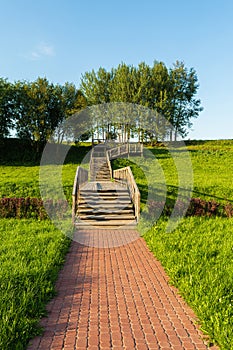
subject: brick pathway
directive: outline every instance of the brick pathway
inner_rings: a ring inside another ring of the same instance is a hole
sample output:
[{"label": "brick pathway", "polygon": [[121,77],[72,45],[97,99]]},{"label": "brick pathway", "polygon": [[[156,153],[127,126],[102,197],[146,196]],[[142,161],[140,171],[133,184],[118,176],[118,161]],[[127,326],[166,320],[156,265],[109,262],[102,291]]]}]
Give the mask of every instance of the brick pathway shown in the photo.
[{"label": "brick pathway", "polygon": [[[148,349],[153,350],[208,349],[203,341],[203,337],[196,325],[196,318],[194,314],[178,295],[177,290],[168,284],[168,278],[160,264],[148,249],[143,239],[139,238],[128,244],[114,247],[109,241],[109,248],[97,248],[73,242],[67,256],[65,265],[60,274],[57,283],[58,294],[48,305],[49,317],[42,319],[41,323],[45,330],[42,336],[35,337],[30,343],[28,349],[53,350],[69,350],[73,349],[86,350],[102,349],[129,350],[136,349],[141,350]],[[130,231],[109,231],[109,240],[124,237]],[[86,232],[88,238],[98,235],[98,231],[90,233]]]}]

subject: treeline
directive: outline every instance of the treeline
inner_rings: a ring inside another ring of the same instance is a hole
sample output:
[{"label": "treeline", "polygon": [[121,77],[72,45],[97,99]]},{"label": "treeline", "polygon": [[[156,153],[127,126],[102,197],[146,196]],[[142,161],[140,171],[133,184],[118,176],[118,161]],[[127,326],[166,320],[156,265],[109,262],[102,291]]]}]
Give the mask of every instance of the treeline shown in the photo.
[{"label": "treeline", "polygon": [[81,91],[76,88],[74,84],[67,83],[63,85],[55,85],[51,83],[45,78],[39,78],[33,82],[20,81],[11,83],[4,79],[0,79],[0,138],[8,137],[11,131],[14,130],[19,138],[33,142],[39,142],[43,143],[47,141],[59,124],[65,119],[76,112],[86,107],[86,100]]},{"label": "treeline", "polygon": [[[148,138],[151,140],[159,138],[160,134],[163,139],[167,135],[171,140],[176,139],[178,134],[186,136],[190,127],[192,126],[192,119],[197,117],[202,110],[201,101],[196,97],[199,85],[197,75],[193,68],[187,69],[183,62],[177,61],[172,68],[168,69],[163,62],[154,62],[152,67],[143,62],[136,67],[127,65],[123,63],[109,71],[101,67],[97,72],[93,71],[83,74],[80,88],[87,100],[89,105],[98,105],[102,103],[120,102],[131,103],[146,107],[155,112],[157,120],[155,122],[155,117],[148,116],[144,113],[143,118],[138,117],[137,123],[132,123],[132,117],[129,120],[133,126],[134,130],[125,130],[126,133],[136,130],[141,142]],[[160,123],[159,115],[163,117]],[[168,123],[164,125],[164,118]],[[119,116],[115,119],[119,121]],[[115,125],[113,125],[113,130],[113,134]],[[136,115],[133,119],[136,120]]]},{"label": "treeline", "polygon": [[[0,139],[8,137],[13,130],[19,138],[35,143],[43,144],[49,140],[54,131],[70,116],[90,106],[106,103],[124,102],[144,106],[161,115],[168,121],[168,125],[173,126],[166,129],[166,133],[170,135],[170,139],[176,139],[178,133],[185,137],[192,124],[192,119],[197,117],[202,109],[200,100],[196,98],[198,87],[198,80],[194,68],[187,69],[183,62],[176,62],[170,70],[161,62],[155,62],[152,67],[143,62],[136,67],[122,63],[116,68],[109,70],[100,67],[97,71],[86,72],[82,76],[80,85],[78,89],[74,84],[66,83],[62,85],[50,83],[46,78],[38,78],[35,82],[19,81],[12,83],[5,79],[0,79]],[[144,141],[143,137],[152,139],[159,137],[151,132],[147,135],[144,129],[140,141]],[[95,121],[95,125],[92,125],[92,133],[99,128],[103,129],[107,127]],[[108,134],[112,133],[111,127],[108,123]],[[134,130],[127,130],[128,134]]]}]

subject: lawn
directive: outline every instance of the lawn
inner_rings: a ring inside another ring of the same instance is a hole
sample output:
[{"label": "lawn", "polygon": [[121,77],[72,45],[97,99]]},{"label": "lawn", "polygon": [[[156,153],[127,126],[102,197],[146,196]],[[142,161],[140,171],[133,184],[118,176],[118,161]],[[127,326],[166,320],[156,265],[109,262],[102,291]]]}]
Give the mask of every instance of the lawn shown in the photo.
[{"label": "lawn", "polygon": [[233,218],[229,219],[225,218],[212,218],[192,217],[183,219],[183,220],[176,230],[171,233],[165,233],[166,219],[160,219],[155,227],[154,227],[143,236],[150,249],[161,262],[171,279],[171,283],[177,287],[182,295],[199,317],[202,330],[210,336],[213,342],[218,343],[224,350],[233,348],[233,279]]},{"label": "lawn", "polygon": [[[184,218],[176,229],[170,233],[166,233],[167,217],[162,216],[153,227],[144,234],[144,238],[152,251],[161,262],[169,275],[172,283],[178,287],[181,293],[197,314],[200,320],[202,329],[210,335],[213,342],[217,342],[223,350],[233,348],[232,322],[233,284],[233,218],[215,217],[194,217]],[[54,293],[53,284],[70,242],[48,221],[39,222],[34,220],[12,220],[0,220],[1,250],[0,258],[2,267],[0,276],[1,290],[0,312],[2,316],[0,323],[0,349],[24,349],[29,338],[37,332],[37,320],[44,312],[44,304]],[[199,142],[191,142],[187,145],[191,159],[194,178],[194,190],[191,196],[224,203],[233,202],[233,141],[203,141]],[[141,209],[146,210],[148,187],[159,198],[163,193],[162,181],[166,183],[166,199],[172,203],[176,200],[178,188],[178,178],[175,164],[170,152],[163,148],[148,148],[150,155],[145,158],[120,159],[113,162],[113,168],[131,165],[142,196]],[[39,165],[29,164],[20,165],[6,162],[1,166],[0,195],[7,197],[40,197],[39,180]],[[76,167],[89,149],[82,148],[78,155],[67,161],[62,170],[63,191],[70,202]],[[177,148],[172,151],[182,157],[183,149]],[[155,169],[152,165],[156,155],[159,165],[155,162]]]},{"label": "lawn", "polygon": [[54,294],[54,283],[57,277],[58,272],[64,262],[64,258],[70,244],[70,240],[62,234],[59,230],[55,229],[52,223],[48,220],[40,222],[33,220],[0,219],[0,238],[1,242],[0,253],[1,266],[0,275],[0,312],[1,316],[0,321],[0,349],[15,350],[25,349],[28,342],[32,336],[37,334],[39,330],[37,326],[39,318],[45,315],[45,305]]}]

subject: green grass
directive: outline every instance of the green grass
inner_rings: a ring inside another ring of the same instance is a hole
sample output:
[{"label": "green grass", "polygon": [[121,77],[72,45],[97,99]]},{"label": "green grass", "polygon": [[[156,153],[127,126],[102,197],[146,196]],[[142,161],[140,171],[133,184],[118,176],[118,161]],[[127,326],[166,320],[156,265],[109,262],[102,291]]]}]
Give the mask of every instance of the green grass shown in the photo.
[{"label": "green grass", "polygon": [[[5,161],[4,164],[0,166],[1,173],[0,182],[0,197],[34,197],[41,198],[40,189],[39,175],[40,169],[40,165],[32,162],[29,164],[28,162],[24,164],[18,165],[19,161],[11,161],[7,165]],[[72,192],[73,182],[77,167],[82,161],[84,157],[91,147],[88,146],[83,146],[79,147],[72,147],[68,153],[64,164],[62,167],[62,178],[63,190],[68,200],[70,201]],[[54,186],[56,186],[55,182],[56,179],[54,179]]]},{"label": "green grass", "polygon": [[[0,182],[0,197],[35,197],[40,198],[41,196],[39,182],[39,174],[40,166],[0,166],[1,173]],[[63,190],[67,198],[70,202],[71,199],[73,183],[77,167],[77,164],[64,164],[62,168],[62,174]],[[56,188],[55,183],[54,184],[54,188]]]},{"label": "green grass", "polygon": [[160,219],[156,226],[144,235],[144,237],[150,249],[161,262],[171,279],[171,283],[175,285],[196,313],[201,321],[201,329],[210,336],[212,340],[220,345],[222,349],[233,349],[233,292],[232,288],[233,284],[233,219],[219,218],[185,218],[176,230],[171,233],[165,233],[165,220]]},{"label": "green grass", "polygon": [[0,190],[0,197],[40,197],[39,184],[39,166],[5,166],[1,165]]},{"label": "green grass", "polygon": [[[192,197],[201,197],[206,200],[215,200],[221,203],[229,201],[233,202],[233,177],[229,175],[233,173],[233,141],[216,141],[201,142],[197,145],[187,146],[191,160],[194,178],[193,184],[194,188]],[[146,178],[143,173],[142,168],[146,169],[145,174],[149,176],[149,180],[154,176],[151,182],[155,188],[161,183],[161,177],[155,172],[151,174],[150,173],[154,159],[157,159],[163,170],[167,187],[167,197],[174,200],[176,198],[178,186],[178,180],[176,166],[169,150],[162,148],[155,148],[147,147],[151,154],[150,158],[141,158],[120,159],[113,161],[113,169],[130,165],[142,194],[143,201],[145,202],[147,197],[147,187],[148,183]],[[174,149],[173,154],[178,156],[182,161],[182,153],[183,149]]]},{"label": "green grass", "polygon": [[0,238],[1,242],[0,253],[0,262],[1,266],[0,275],[0,312],[1,316],[0,321],[0,349],[15,350],[25,349],[27,343],[30,338],[38,333],[37,323],[39,318],[45,314],[45,304],[54,294],[54,283],[57,277],[58,272],[64,260],[64,256],[69,246],[70,240],[66,237],[48,221],[41,222],[30,220],[1,219],[0,222]]}]

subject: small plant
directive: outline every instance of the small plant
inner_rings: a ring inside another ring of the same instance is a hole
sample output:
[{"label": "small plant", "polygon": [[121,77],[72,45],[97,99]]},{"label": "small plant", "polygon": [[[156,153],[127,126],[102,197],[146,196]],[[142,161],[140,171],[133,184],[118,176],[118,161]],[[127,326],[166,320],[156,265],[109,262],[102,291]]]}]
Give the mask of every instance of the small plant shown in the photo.
[{"label": "small plant", "polygon": [[192,198],[187,212],[187,216],[215,216],[219,214],[219,210],[220,204],[215,201],[207,201],[203,199],[197,198]]},{"label": "small plant", "polygon": [[[180,200],[175,203],[176,207],[176,216],[183,216],[183,212],[187,216],[206,216],[208,217],[213,216],[220,215],[220,204],[215,201],[206,201],[202,199],[198,198],[191,198],[187,211],[186,208],[188,207],[186,202]],[[172,212],[174,207],[174,203],[168,203],[164,204],[163,202],[152,200],[148,201],[148,212],[151,217],[158,217],[159,213],[161,213],[165,216],[170,216]],[[230,214],[231,210],[233,215],[233,208],[229,205],[226,207],[225,205],[225,210],[227,209]]]},{"label": "small plant", "polygon": [[224,208],[225,210],[226,216],[230,218],[231,217],[233,217],[233,206],[232,204],[228,202],[225,206]]},{"label": "small plant", "polygon": [[47,211],[51,215],[57,213],[61,216],[58,218],[63,219],[62,214],[68,209],[68,205],[67,201],[63,200],[58,200],[56,201],[52,200],[48,200],[44,202],[38,198],[31,198],[29,197],[25,198],[0,198],[0,218],[5,218],[28,219],[32,218],[42,220],[48,219]]}]

